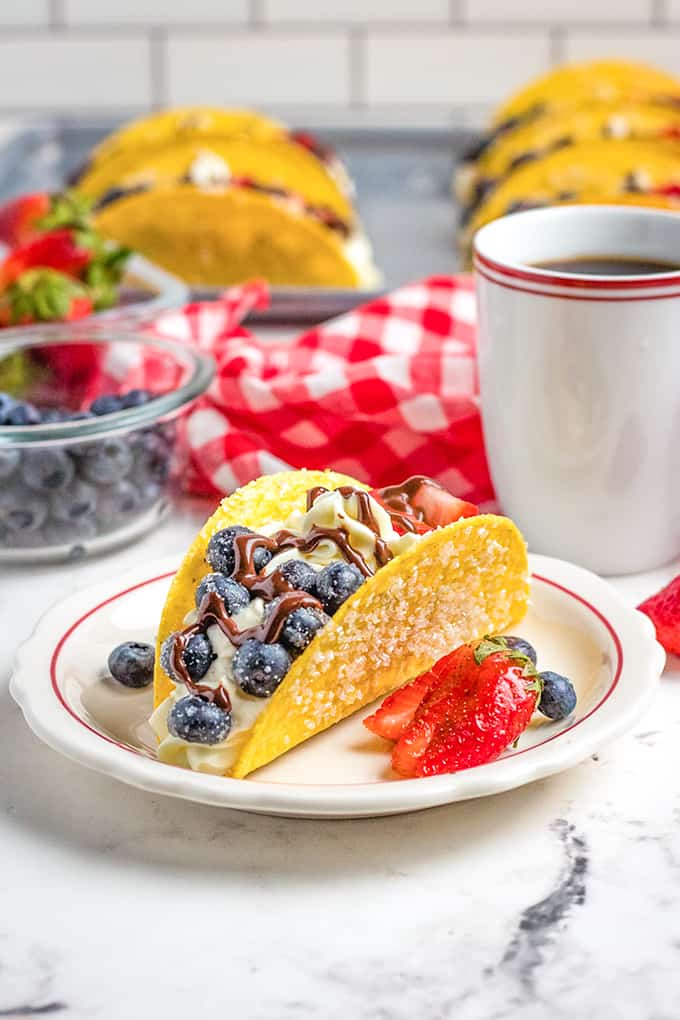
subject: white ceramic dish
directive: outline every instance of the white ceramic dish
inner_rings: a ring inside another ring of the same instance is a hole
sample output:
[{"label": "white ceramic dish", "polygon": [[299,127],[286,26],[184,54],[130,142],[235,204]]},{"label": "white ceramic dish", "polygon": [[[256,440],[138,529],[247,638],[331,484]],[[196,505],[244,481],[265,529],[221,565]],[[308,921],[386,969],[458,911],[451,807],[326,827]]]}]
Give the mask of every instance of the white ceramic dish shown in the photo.
[{"label": "white ceramic dish", "polygon": [[111,648],[125,639],[153,640],[164,597],[177,561],[165,560],[73,594],[48,611],[20,651],[10,689],[31,728],[45,743],[82,764],[142,789],[214,805],[270,814],[315,817],[354,817],[393,814],[501,792],[571,767],[634,724],[655,690],[666,659],[647,617],[630,608],[606,582],[579,567],[551,558],[532,556],[532,605],[523,624],[514,629],[536,644],[540,667],[564,672],[574,680],[579,699],[575,715],[564,723],[536,722],[524,733],[518,746],[496,762],[455,774],[404,781],[389,774],[388,744],[372,735],[361,725],[369,706],[243,781],[191,772],[155,761],[155,741],[147,723],[152,690],[133,691],[122,688],[106,676],[106,659]]}]

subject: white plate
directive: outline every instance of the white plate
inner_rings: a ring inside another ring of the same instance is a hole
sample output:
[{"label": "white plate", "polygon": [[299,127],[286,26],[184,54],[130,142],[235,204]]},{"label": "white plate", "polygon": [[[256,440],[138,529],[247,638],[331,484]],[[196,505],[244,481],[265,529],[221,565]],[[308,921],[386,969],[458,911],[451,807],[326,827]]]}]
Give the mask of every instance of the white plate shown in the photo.
[{"label": "white plate", "polygon": [[32,730],[50,746],[86,766],[146,790],[220,806],[270,814],[317,817],[348,817],[393,814],[501,792],[552,774],[577,764],[607,741],[628,729],[644,709],[657,685],[665,660],[648,618],[629,607],[605,581],[578,567],[546,557],[532,556],[532,605],[523,624],[513,630],[531,640],[538,650],[539,666],[570,675],[578,691],[576,715],[562,723],[538,722],[531,725],[515,748],[495,762],[454,774],[400,781],[389,771],[388,743],[370,734],[361,724],[370,706],[305,743],[244,781],[195,773],[156,761],[155,741],[146,721],[152,700],[152,690],[130,691],[105,676],[108,651],[125,639],[153,641],[160,611],[176,562],[164,560],[81,591],[60,602],[45,615],[20,651],[10,689]]}]

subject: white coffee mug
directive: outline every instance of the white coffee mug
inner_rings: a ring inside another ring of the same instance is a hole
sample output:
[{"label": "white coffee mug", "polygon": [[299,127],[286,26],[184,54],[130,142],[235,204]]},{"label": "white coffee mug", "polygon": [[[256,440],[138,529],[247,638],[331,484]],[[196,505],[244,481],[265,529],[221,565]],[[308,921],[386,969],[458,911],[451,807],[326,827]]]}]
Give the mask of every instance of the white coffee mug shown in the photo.
[{"label": "white coffee mug", "polygon": [[[492,478],[503,511],[517,521],[533,551],[572,560],[603,574],[629,573],[655,568],[680,555],[680,213],[621,206],[570,206],[513,213],[482,228],[475,237],[479,362],[483,427]],[[616,256],[664,262],[679,269],[652,275],[606,276],[564,274],[535,264],[586,256]]]}]

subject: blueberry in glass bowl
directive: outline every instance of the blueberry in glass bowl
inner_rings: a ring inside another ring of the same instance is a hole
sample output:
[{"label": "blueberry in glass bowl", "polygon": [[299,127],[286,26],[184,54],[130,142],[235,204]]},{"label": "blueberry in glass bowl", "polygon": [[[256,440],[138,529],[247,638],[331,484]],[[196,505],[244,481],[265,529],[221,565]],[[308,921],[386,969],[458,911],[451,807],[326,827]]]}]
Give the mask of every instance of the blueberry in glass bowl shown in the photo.
[{"label": "blueberry in glass bowl", "polygon": [[59,325],[33,328],[5,337],[0,344],[0,563],[64,560],[104,551],[137,538],[154,526],[168,509],[185,470],[183,432],[187,411],[209,385],[215,372],[212,359],[180,343],[109,327]]}]

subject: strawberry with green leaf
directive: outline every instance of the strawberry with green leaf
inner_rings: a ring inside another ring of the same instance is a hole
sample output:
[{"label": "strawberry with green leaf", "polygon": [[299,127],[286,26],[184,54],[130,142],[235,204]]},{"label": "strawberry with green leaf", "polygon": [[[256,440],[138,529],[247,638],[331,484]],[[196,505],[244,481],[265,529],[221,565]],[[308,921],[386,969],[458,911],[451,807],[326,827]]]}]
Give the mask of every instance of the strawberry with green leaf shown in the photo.
[{"label": "strawberry with green leaf", "polygon": [[48,321],[73,321],[88,316],[93,310],[92,301],[87,289],[83,284],[66,274],[51,268],[41,267],[27,270],[15,277],[0,295],[0,326],[13,326]]}]

